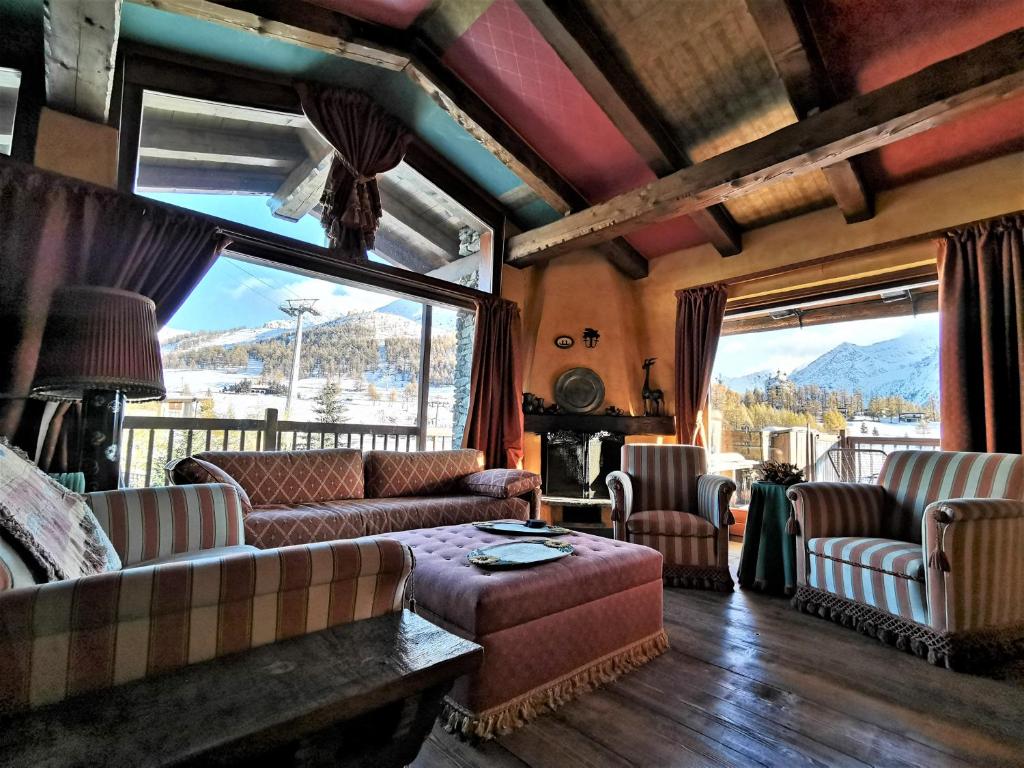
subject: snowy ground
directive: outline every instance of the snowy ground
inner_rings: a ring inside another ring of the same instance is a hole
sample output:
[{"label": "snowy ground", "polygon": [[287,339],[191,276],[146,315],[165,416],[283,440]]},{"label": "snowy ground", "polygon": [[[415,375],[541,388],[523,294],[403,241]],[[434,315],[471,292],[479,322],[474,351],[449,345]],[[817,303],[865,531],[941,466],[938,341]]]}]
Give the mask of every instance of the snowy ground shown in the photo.
[{"label": "snowy ground", "polygon": [[[163,374],[170,399],[189,395],[200,398],[213,397],[215,416],[219,418],[263,418],[266,408],[278,408],[279,418],[300,421],[316,421],[316,398],[326,381],[322,378],[301,378],[290,415],[285,413],[285,396],[249,393],[239,394],[223,392],[224,387],[238,383],[251,375],[220,370],[167,369]],[[407,382],[396,377],[375,378],[371,375],[365,383],[346,378],[341,381],[341,401],[345,407],[343,423],[365,424],[415,425],[417,404],[415,395],[406,392]],[[453,386],[433,386],[430,391],[429,423],[430,427],[452,427]],[[372,383],[378,394],[375,402],[370,396],[367,383]]]},{"label": "snowy ground", "polygon": [[940,423],[936,421],[921,425],[917,423],[902,423],[894,419],[883,421],[850,421],[847,425],[846,434],[850,437],[860,437],[869,438],[877,436],[882,437],[907,437],[916,438],[925,437],[938,438],[940,434]]}]

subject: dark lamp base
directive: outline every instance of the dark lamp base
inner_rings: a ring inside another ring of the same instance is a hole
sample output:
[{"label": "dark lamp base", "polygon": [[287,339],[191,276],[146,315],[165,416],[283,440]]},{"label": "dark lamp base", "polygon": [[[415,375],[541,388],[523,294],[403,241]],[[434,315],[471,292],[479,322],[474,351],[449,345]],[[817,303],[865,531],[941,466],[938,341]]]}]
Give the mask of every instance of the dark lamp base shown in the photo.
[{"label": "dark lamp base", "polygon": [[113,490],[120,486],[120,444],[126,400],[124,393],[117,390],[86,390],[83,395],[82,424],[80,456],[80,467],[85,476],[87,492]]}]

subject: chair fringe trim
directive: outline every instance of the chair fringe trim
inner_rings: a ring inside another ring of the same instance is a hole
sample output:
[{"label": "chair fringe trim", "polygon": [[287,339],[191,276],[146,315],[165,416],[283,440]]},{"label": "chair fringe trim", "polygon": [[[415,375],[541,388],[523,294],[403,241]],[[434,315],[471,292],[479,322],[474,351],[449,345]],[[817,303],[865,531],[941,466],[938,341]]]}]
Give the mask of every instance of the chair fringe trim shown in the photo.
[{"label": "chair fringe trim", "polygon": [[585,693],[603,685],[613,682],[621,676],[640,667],[669,649],[667,632],[660,630],[655,634],[598,659],[555,680],[525,693],[497,707],[476,714],[446,696],[440,719],[445,730],[462,738],[487,740],[509,733],[546,712],[552,711]]},{"label": "chair fringe trim", "polygon": [[991,631],[940,634],[928,627],[877,608],[853,601],[808,586],[800,586],[792,600],[792,605],[803,612],[824,618],[927,660],[931,664],[959,671],[976,670],[997,662],[1024,656],[1024,625]]},{"label": "chair fringe trim", "polygon": [[666,586],[714,590],[724,592],[732,592],[735,584],[728,568],[675,565],[665,564],[663,568],[663,580]]}]

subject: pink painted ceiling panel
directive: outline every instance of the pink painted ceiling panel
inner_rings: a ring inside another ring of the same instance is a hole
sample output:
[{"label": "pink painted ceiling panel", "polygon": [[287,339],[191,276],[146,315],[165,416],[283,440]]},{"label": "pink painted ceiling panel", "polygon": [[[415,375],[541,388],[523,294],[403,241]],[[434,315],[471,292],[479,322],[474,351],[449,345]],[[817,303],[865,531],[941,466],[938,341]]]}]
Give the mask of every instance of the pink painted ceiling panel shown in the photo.
[{"label": "pink painted ceiling panel", "polygon": [[354,17],[399,29],[407,29],[431,4],[432,0],[306,0],[316,5]]},{"label": "pink painted ceiling panel", "polygon": [[[514,0],[495,0],[443,54],[443,62],[468,84],[556,170],[590,202],[599,202],[654,180],[655,175],[549,45]],[[634,233],[629,239],[649,257],[705,241],[688,216],[679,220],[658,225]]]}]

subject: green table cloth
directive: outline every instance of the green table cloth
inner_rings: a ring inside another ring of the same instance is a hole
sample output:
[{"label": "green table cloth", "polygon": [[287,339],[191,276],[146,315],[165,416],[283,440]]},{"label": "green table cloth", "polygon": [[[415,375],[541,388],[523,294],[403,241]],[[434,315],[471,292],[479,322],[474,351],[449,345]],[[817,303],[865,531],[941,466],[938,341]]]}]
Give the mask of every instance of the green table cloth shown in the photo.
[{"label": "green table cloth", "polygon": [[787,486],[774,483],[754,482],[752,488],[738,572],[738,580],[741,587],[758,589],[770,593],[792,595],[796,588],[795,537],[785,531],[791,512],[791,505],[786,495]]}]

